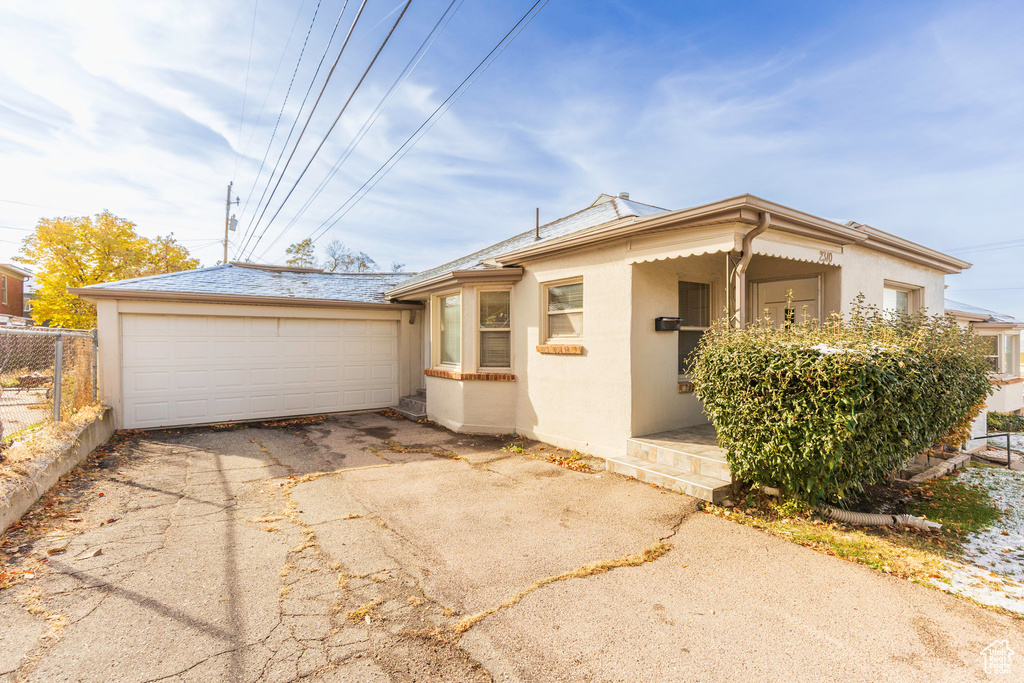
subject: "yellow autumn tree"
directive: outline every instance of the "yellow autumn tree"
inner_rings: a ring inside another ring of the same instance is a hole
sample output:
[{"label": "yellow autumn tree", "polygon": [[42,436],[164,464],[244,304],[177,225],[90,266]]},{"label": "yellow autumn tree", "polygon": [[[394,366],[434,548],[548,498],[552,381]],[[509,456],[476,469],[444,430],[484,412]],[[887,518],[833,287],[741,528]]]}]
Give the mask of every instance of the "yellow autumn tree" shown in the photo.
[{"label": "yellow autumn tree", "polygon": [[35,267],[35,295],[32,308],[34,322],[69,328],[87,329],[95,326],[96,317],[95,306],[70,293],[67,289],[112,281],[199,268],[199,261],[174,239],[173,235],[151,239],[138,235],[134,223],[105,211],[94,216],[40,219],[34,232],[23,241],[20,255],[13,260]]}]

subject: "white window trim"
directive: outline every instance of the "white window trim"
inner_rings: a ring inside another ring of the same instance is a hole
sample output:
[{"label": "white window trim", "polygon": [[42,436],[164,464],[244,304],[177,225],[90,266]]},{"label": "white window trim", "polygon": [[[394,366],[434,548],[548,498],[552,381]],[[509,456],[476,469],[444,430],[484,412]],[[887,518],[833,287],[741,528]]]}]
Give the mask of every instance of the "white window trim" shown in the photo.
[{"label": "white window trim", "polygon": [[[1007,338],[1015,338],[1020,339],[1020,335],[1011,334],[1004,332],[993,332],[987,333],[981,332],[977,332],[979,337],[991,337],[996,339],[996,351],[995,356],[997,363],[997,369],[989,372],[994,375],[998,375],[1004,378],[1015,378],[1020,376],[1020,365],[1019,360],[1016,366],[1008,369],[1006,365],[1007,360],[1006,355],[1005,346]],[[1015,357],[1019,357],[1021,351],[1019,340],[1016,345],[1016,350]],[[993,357],[986,355],[986,359]]]},{"label": "white window trim", "polygon": [[7,306],[8,302],[8,285],[9,279],[5,274],[2,278],[2,304]]},{"label": "white window trim", "polygon": [[[446,370],[461,370],[465,347],[465,341],[463,333],[463,318],[465,314],[464,303],[465,299],[462,288],[433,295],[431,301],[431,367]],[[459,296],[460,300],[459,333],[459,363],[445,363],[441,361],[441,300],[454,296]]]},{"label": "white window trim", "polygon": [[924,287],[895,281],[884,280],[883,285],[883,308],[884,306],[884,291],[885,289],[901,292],[906,292],[908,295],[908,309],[907,314],[912,315],[920,311],[923,307],[923,298]]},{"label": "white window trim", "polygon": [[[477,349],[477,371],[481,373],[507,372],[511,374],[513,370],[514,344],[515,339],[513,335],[514,316],[512,302],[512,289],[508,287],[485,287],[477,289],[475,318],[477,330],[477,337],[476,341]],[[487,292],[506,292],[509,296],[509,325],[507,331],[509,338],[509,365],[504,367],[492,366],[482,366],[480,359],[481,355],[483,332],[493,332],[506,331],[501,328],[484,328],[481,323],[480,314],[482,294]]]},{"label": "white window trim", "polygon": [[[679,331],[707,331],[711,326],[715,319],[712,312],[715,307],[716,297],[718,293],[716,280],[709,277],[695,277],[687,275],[677,275],[676,280],[676,305],[678,310],[678,291],[679,283],[686,282],[708,285],[709,309],[709,324],[707,327],[693,326],[679,327]],[[678,356],[678,340],[677,338],[676,357],[676,370],[678,377],[678,381],[682,382],[691,380],[690,376],[678,370],[679,361]]]},{"label": "white window trim", "polygon": [[541,282],[541,294],[540,301],[542,334],[540,343],[550,345],[567,344],[578,344],[582,342],[585,331],[585,320],[580,322],[584,332],[576,336],[570,336],[550,337],[549,332],[549,325],[548,294],[550,288],[564,285],[577,284],[584,285],[583,308],[556,312],[560,314],[579,312],[583,317],[586,304],[586,288],[584,284],[584,277],[582,275],[556,280]]}]

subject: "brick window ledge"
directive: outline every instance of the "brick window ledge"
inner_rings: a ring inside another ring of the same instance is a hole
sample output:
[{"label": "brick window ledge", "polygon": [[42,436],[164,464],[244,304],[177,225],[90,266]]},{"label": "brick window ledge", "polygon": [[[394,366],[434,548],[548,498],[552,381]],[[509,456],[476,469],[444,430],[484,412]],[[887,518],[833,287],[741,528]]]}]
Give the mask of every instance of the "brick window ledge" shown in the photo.
[{"label": "brick window ledge", "polygon": [[536,347],[536,351],[541,354],[562,355],[584,355],[584,347],[580,344],[541,344]]},{"label": "brick window ledge", "polygon": [[462,381],[486,381],[513,382],[517,379],[514,374],[506,373],[464,373],[459,371],[429,368],[424,371],[425,376]]}]

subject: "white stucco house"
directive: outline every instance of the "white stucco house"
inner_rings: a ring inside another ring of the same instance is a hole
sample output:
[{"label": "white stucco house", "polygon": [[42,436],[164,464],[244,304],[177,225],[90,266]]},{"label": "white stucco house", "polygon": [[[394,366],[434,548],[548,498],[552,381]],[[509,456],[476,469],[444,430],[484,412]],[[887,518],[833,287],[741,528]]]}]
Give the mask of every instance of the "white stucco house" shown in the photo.
[{"label": "white stucco house", "polygon": [[417,275],[331,274],[310,270],[237,264],[98,285],[72,291],[98,305],[102,397],[113,408],[118,427],[143,428],[399,406],[459,432],[515,433],[606,458],[620,471],[717,501],[730,480],[722,453],[699,427],[707,422],[680,367],[714,317],[727,315],[740,325],[766,311],[777,321],[847,312],[860,293],[869,304],[904,311],[943,311],[944,276],[969,268],[970,264],[866,225],[831,221],[748,195],[681,210],[669,210],[634,201],[626,193],[601,196],[582,210]]},{"label": "white stucco house", "polygon": [[1024,411],[1024,379],[1021,375],[1021,332],[1024,328],[1024,323],[1010,316],[959,302],[945,299],[945,310],[962,325],[969,326],[985,341],[992,372],[991,377],[993,392],[985,405],[988,411],[1020,413]]}]

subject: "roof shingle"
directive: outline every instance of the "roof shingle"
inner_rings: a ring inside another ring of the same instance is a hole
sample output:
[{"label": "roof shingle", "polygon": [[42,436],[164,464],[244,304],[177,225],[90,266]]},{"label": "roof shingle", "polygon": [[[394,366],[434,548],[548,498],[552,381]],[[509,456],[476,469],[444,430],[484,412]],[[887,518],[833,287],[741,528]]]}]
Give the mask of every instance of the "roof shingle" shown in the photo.
[{"label": "roof shingle", "polygon": [[283,297],[300,299],[349,301],[367,303],[386,303],[384,292],[409,275],[408,273],[327,273],[280,271],[228,264],[199,269],[93,285],[83,289],[90,289],[244,295],[268,297]]},{"label": "roof shingle", "polygon": [[468,255],[431,269],[416,274],[397,283],[396,287],[404,287],[455,271],[487,268],[481,261],[493,258],[526,246],[561,237],[626,217],[641,217],[667,212],[666,209],[617,197],[596,203],[580,211],[558,219],[540,227],[540,240],[536,239],[535,230],[527,231]]}]

